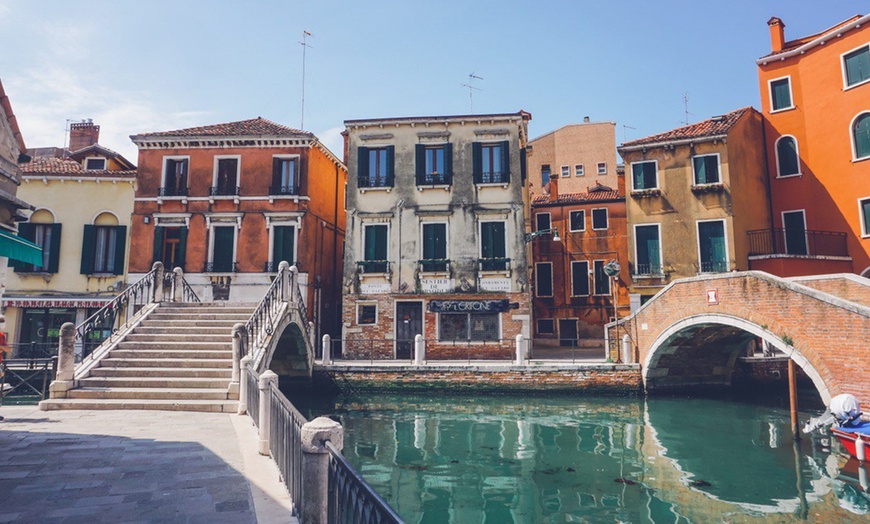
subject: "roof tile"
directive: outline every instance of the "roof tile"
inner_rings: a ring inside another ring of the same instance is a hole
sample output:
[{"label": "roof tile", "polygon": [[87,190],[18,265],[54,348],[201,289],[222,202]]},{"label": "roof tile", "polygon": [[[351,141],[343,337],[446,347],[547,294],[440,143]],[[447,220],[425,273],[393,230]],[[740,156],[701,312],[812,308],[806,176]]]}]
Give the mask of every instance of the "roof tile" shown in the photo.
[{"label": "roof tile", "polygon": [[674,141],[715,136],[726,134],[746,112],[751,111],[752,107],[744,107],[726,114],[713,117],[704,121],[674,129],[666,132],[622,143],[620,147],[628,147],[648,144],[663,143]]},{"label": "roof tile", "polygon": [[534,205],[556,204],[559,203],[563,204],[582,203],[623,199],[616,190],[609,189],[605,190],[597,189],[598,190],[581,193],[569,193],[559,194],[556,199],[552,199],[549,194],[533,196],[532,203]]},{"label": "roof tile", "polygon": [[235,136],[258,136],[262,135],[275,136],[299,136],[312,137],[312,133],[284,126],[262,118],[258,117],[253,119],[168,131],[145,133],[136,136],[146,137],[183,137],[206,136],[224,137]]},{"label": "roof tile", "polygon": [[50,157],[35,158],[31,162],[19,164],[23,176],[35,175],[56,176],[85,177],[116,178],[136,178],[137,170],[84,170],[81,164],[73,160]]}]

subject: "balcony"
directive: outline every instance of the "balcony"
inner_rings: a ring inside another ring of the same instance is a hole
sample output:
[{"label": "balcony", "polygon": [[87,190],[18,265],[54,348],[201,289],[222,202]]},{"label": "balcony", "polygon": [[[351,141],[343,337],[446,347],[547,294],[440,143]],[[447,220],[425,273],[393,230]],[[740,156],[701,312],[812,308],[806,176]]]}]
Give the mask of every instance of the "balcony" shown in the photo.
[{"label": "balcony", "polygon": [[217,261],[215,262],[207,262],[204,267],[203,272],[206,273],[233,273],[237,272],[237,262],[221,261]]},{"label": "balcony", "polygon": [[389,272],[390,262],[386,260],[366,260],[366,261],[357,261],[358,272],[365,274],[381,274]]},{"label": "balcony", "polygon": [[848,257],[847,242],[847,235],[842,232],[786,229],[782,228],[772,228],[774,229],[756,230],[747,232],[749,243],[749,257],[794,257],[825,258],[830,257],[839,258]]},{"label": "balcony", "polygon": [[286,185],[274,184],[270,186],[269,195],[272,196],[283,196],[287,195],[292,196],[296,196],[300,195],[300,185]]},{"label": "balcony", "polygon": [[427,273],[434,273],[438,272],[443,273],[449,271],[449,259],[423,259],[418,261],[420,272]]},{"label": "balcony", "polygon": [[371,174],[368,176],[359,176],[357,180],[358,184],[358,188],[362,189],[371,188],[391,188],[394,186],[394,182],[393,178],[388,176],[385,174]]},{"label": "balcony", "polygon": [[700,273],[720,273],[727,272],[729,268],[727,261],[723,260],[711,260],[709,261],[701,261],[700,268]]},{"label": "balcony", "polygon": [[452,185],[452,173],[428,173],[416,176],[416,186],[447,186]]},{"label": "balcony", "polygon": [[158,188],[158,197],[188,197],[188,187],[176,187],[167,186]]},{"label": "balcony", "polygon": [[636,264],[634,276],[637,277],[661,277],[663,274],[663,269],[661,264],[648,264]]},{"label": "balcony", "polygon": [[475,177],[475,184],[508,184],[510,181],[510,173],[504,172],[484,172]]},{"label": "balcony", "polygon": [[221,185],[217,186],[213,186],[209,188],[209,197],[221,196],[225,196],[234,197],[239,195],[239,186],[225,185]]},{"label": "balcony", "polygon": [[505,271],[510,269],[510,258],[498,257],[496,258],[479,258],[479,269],[482,271]]}]

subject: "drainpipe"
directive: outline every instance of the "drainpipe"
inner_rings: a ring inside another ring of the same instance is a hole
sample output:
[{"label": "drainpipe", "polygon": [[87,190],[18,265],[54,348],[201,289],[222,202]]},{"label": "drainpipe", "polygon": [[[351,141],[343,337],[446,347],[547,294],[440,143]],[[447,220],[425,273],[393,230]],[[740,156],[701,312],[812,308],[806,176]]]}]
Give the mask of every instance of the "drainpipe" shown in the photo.
[{"label": "drainpipe", "polygon": [[400,199],[397,204],[397,221],[398,237],[397,260],[397,264],[396,269],[398,277],[398,285],[397,290],[401,293],[402,283],[402,274],[401,270],[402,252],[402,211],[404,204],[404,200]]}]

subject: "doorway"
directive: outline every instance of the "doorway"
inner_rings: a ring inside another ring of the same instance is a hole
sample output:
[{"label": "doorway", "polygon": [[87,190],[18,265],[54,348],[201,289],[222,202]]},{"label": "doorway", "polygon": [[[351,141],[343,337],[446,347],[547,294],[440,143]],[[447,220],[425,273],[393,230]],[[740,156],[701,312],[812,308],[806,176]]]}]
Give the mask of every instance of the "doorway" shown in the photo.
[{"label": "doorway", "polygon": [[782,213],[782,217],[784,230],[785,253],[791,255],[808,255],[807,244],[807,239],[805,213],[802,209],[796,211],[788,211]]},{"label": "doorway", "polygon": [[396,359],[412,359],[414,344],[414,339],[417,334],[422,334],[422,316],[423,306],[422,302],[396,302],[396,326],[395,330],[396,344]]},{"label": "doorway", "polygon": [[559,327],[559,339],[561,347],[576,347],[578,335],[577,319],[558,319]]}]

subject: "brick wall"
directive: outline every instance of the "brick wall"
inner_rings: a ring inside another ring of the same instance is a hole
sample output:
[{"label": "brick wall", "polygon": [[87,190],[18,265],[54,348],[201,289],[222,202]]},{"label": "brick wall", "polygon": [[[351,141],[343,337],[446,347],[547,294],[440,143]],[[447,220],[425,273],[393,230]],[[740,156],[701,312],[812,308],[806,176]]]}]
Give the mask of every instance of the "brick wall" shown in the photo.
[{"label": "brick wall", "polygon": [[840,276],[832,276],[832,278],[808,278],[804,279],[800,278],[794,279],[794,282],[844,299],[853,302],[870,307],[870,280],[865,279],[866,285]]}]

